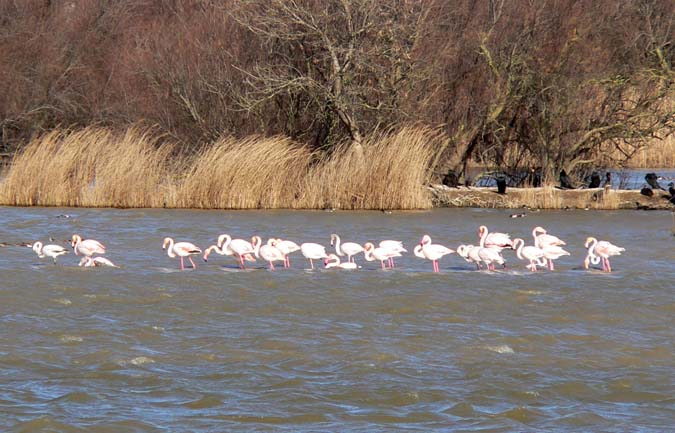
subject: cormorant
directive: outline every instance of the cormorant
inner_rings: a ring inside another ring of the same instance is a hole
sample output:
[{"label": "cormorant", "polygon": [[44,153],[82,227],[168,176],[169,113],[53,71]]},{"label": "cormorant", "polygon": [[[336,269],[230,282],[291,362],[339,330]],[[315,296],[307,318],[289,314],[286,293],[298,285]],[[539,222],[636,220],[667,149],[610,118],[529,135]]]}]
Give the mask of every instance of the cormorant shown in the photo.
[{"label": "cormorant", "polygon": [[657,179],[658,179],[657,175],[654,173],[647,173],[645,177],[646,182],[653,188],[656,189],[666,190],[664,188],[660,186]]},{"label": "cormorant", "polygon": [[506,177],[502,174],[496,177],[497,189],[498,194],[505,194],[506,192]]},{"label": "cormorant", "polygon": [[672,182],[671,181],[668,185],[669,187],[668,191],[672,197],[675,197],[675,184]]},{"label": "cormorant", "polygon": [[611,185],[611,172],[607,171],[609,172],[606,172],[605,182],[604,186]]},{"label": "cormorant", "polygon": [[565,169],[561,170],[559,178],[560,182],[560,188],[563,189],[574,189],[574,188],[571,183],[570,179],[565,170],[563,170]]},{"label": "cormorant", "polygon": [[593,172],[590,178],[590,182],[588,186],[588,188],[599,188],[600,186],[601,180],[600,176],[597,172]]},{"label": "cormorant", "polygon": [[444,177],[442,181],[442,184],[449,187],[453,188],[457,188],[459,186],[458,177],[454,170],[450,169]]},{"label": "cormorant", "polygon": [[649,197],[653,197],[654,193],[652,189],[648,187],[643,187],[640,192],[643,195]]}]

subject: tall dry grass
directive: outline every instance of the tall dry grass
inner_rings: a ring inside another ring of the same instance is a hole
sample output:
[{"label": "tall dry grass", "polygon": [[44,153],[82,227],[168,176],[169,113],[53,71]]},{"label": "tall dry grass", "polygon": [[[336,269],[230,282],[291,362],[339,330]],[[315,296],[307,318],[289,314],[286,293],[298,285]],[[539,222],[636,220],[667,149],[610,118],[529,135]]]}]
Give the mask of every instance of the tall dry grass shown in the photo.
[{"label": "tall dry grass", "polygon": [[0,200],[3,204],[25,206],[35,205],[48,206],[65,206],[154,207],[163,204],[162,184],[167,175],[166,161],[171,151],[170,146],[157,146],[157,137],[147,130],[132,128],[121,134],[115,134],[107,129],[93,127],[77,131],[56,130],[34,140],[20,153],[15,156],[0,185]]},{"label": "tall dry grass", "polygon": [[76,131],[54,131],[32,141],[14,160],[0,182],[0,204],[30,206],[148,207],[244,209],[258,208],[419,209],[432,207],[431,196],[424,187],[429,182],[438,149],[447,144],[440,130],[412,127],[368,137],[363,144],[363,154],[356,154],[351,146],[342,146],[329,156],[324,156],[284,137],[265,137],[253,136],[242,139],[223,138],[195,155],[175,156],[176,146],[169,144],[159,145],[157,135],[146,129],[132,128],[122,133],[94,127]]}]

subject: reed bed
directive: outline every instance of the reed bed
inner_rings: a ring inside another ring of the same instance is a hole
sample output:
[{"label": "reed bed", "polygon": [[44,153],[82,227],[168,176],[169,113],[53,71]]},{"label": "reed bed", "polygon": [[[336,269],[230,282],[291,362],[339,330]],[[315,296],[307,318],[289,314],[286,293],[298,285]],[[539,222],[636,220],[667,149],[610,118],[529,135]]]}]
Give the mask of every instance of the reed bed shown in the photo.
[{"label": "reed bed", "polygon": [[89,127],[78,131],[53,131],[34,140],[14,157],[0,184],[0,204],[26,206],[150,207],[220,209],[287,208],[321,209],[326,208],[351,209],[423,209],[433,206],[430,195],[424,186],[429,182],[436,154],[434,150],[443,144],[443,134],[438,130],[414,127],[370,136],[363,144],[363,154],[355,154],[352,146],[344,145],[328,156],[313,151],[285,137],[265,137],[253,136],[241,139],[225,137],[190,156],[175,155],[176,146],[170,143],[160,145],[158,135],[147,129],[135,128],[119,133],[102,128]]}]

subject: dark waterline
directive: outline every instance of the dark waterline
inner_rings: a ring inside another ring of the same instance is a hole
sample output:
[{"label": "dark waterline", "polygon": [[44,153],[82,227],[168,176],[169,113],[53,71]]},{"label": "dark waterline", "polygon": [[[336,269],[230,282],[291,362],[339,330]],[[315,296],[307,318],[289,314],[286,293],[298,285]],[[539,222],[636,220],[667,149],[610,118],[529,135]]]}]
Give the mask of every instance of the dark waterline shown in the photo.
[{"label": "dark waterline", "polygon": [[[417,212],[182,211],[39,208],[0,208],[0,242],[12,243],[69,239],[73,232],[102,241],[119,269],[79,269],[75,255],[62,256],[56,266],[24,247],[0,247],[0,308],[3,331],[0,335],[0,431],[42,431],[81,432],[238,431],[442,431],[519,432],[557,431],[670,432],[675,420],[673,334],[675,255],[670,212],[602,211],[548,211],[512,220],[507,210],[451,209]],[[455,249],[459,243],[476,243],[476,230],[483,224],[531,242],[531,228],[540,224],[567,241],[572,256],[557,261],[558,271],[530,274],[511,252],[506,253],[508,268],[505,272],[476,272],[455,254],[441,260],[441,274],[431,274],[431,264],[409,254],[399,260],[399,269],[381,272],[378,263],[364,263],[358,272],[310,271],[300,255],[292,256],[293,269],[271,273],[259,262],[256,269],[240,272],[232,258],[213,255],[209,262],[197,261],[198,269],[180,272],[178,260],[168,258],[160,246],[164,236],[191,241],[205,249],[221,232],[244,238],[256,234],[329,245],[329,233],[338,232],[345,241],[401,239],[410,250],[426,232],[437,242]],[[627,248],[626,254],[613,260],[614,274],[582,270],[583,240],[592,234]]]}]

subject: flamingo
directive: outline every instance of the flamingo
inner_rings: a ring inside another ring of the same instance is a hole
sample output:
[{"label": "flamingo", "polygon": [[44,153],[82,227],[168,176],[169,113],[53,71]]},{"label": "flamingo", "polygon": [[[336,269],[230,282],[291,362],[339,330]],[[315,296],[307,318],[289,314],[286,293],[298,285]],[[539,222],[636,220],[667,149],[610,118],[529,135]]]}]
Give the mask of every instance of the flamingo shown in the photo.
[{"label": "flamingo", "polygon": [[302,243],[300,248],[302,255],[310,261],[311,268],[313,271],[313,260],[324,259],[328,257],[325,250],[325,247],[319,244],[315,243]]},{"label": "flamingo", "polygon": [[[565,255],[570,255],[570,253],[561,247],[557,245],[553,245],[549,244],[549,245],[538,246],[544,251],[544,257],[547,259],[548,263],[549,270],[554,271],[554,265],[553,260],[556,260]],[[535,240],[535,246],[536,244],[536,238]]]},{"label": "flamingo", "polygon": [[[474,263],[479,270],[480,268],[480,264],[481,260],[478,254],[478,250],[481,248],[473,245],[467,245],[461,244],[463,245],[459,245],[456,251],[462,258],[469,263]],[[475,249],[475,251],[472,255],[472,253]]]},{"label": "flamingo", "polygon": [[69,253],[67,249],[59,245],[51,244],[45,245],[43,246],[42,242],[38,241],[34,243],[33,242],[32,247],[33,251],[37,254],[39,258],[50,257],[53,259],[54,264],[56,264],[56,260],[58,256]]},{"label": "flamingo", "polygon": [[559,238],[555,236],[547,234],[547,232],[542,226],[538,226],[533,229],[532,234],[534,239],[534,243],[536,247],[543,248],[548,245],[557,246],[562,246],[567,244]]},{"label": "flamingo", "polygon": [[[213,249],[220,254],[233,255],[239,260],[240,266],[242,269],[246,269],[244,260],[255,262],[256,260],[254,256],[254,248],[251,242],[249,242],[243,239],[232,239],[230,235],[226,234],[222,234],[218,236],[217,247],[224,252],[219,252],[218,249]],[[205,254],[204,259],[205,261],[209,255]]]},{"label": "flamingo", "polygon": [[496,250],[500,251],[505,248],[509,248],[513,249],[514,245],[508,234],[496,232],[492,233],[489,233],[488,228],[484,225],[479,227],[478,236],[479,234],[480,247],[491,248],[498,249]]},{"label": "flamingo", "polygon": [[381,261],[381,266],[383,270],[386,269],[385,261],[390,262],[393,257],[399,257],[401,256],[400,252],[381,247],[375,248],[374,243],[369,242],[364,245],[364,253],[366,261],[372,261],[377,260]]},{"label": "flamingo", "polygon": [[502,255],[497,249],[493,248],[479,248],[477,253],[480,259],[485,263],[488,270],[495,270],[494,262],[500,264],[502,268],[506,268],[505,261]]},{"label": "flamingo", "polygon": [[353,261],[352,257],[357,254],[364,252],[364,247],[359,244],[352,242],[347,242],[341,243],[340,237],[336,234],[331,234],[331,246],[335,245],[335,249],[338,256],[342,256],[347,255],[348,259],[348,263]]},{"label": "flamingo", "polygon": [[290,265],[290,259],[288,255],[296,251],[300,250],[300,246],[294,242],[289,240],[283,240],[277,238],[274,245],[281,251],[284,256],[284,267],[289,269]]},{"label": "flamingo", "polygon": [[[403,246],[402,241],[392,240],[383,240],[379,242],[379,247],[387,249],[401,253],[407,251]],[[393,268],[395,267],[394,259],[392,256],[390,259],[390,267]]]},{"label": "flamingo", "polygon": [[333,268],[346,269],[350,270],[358,268],[357,264],[353,262],[340,262],[340,258],[334,254],[329,254],[327,258],[324,261],[324,265],[326,269]]},{"label": "flamingo", "polygon": [[82,240],[81,236],[77,234],[73,234],[71,240],[71,245],[74,249],[76,255],[91,256],[94,254],[105,254],[106,250],[105,246],[98,241],[91,239]]},{"label": "flamingo", "polygon": [[513,246],[516,247],[517,257],[522,260],[529,260],[530,264],[526,267],[533,272],[537,271],[536,270],[536,266],[546,266],[546,260],[544,256],[544,251],[536,246],[524,246],[524,240],[519,238],[513,240]]},{"label": "flamingo", "polygon": [[455,252],[451,249],[439,244],[432,244],[430,236],[425,234],[422,239],[419,245],[416,246],[413,253],[418,257],[427,259],[432,261],[434,272],[440,272],[439,267],[438,260],[448,254]]},{"label": "flamingo", "polygon": [[105,266],[110,267],[118,267],[113,262],[108,259],[104,257],[95,257],[85,256],[79,261],[79,266],[90,267],[101,267]]},{"label": "flamingo", "polygon": [[[588,254],[586,262],[589,260],[589,255],[591,263],[597,264],[598,262],[597,255],[602,261],[602,269],[606,272],[611,272],[611,266],[609,261],[609,257],[619,255],[626,250],[625,248],[619,247],[607,241],[599,241],[594,237],[588,237],[584,245],[588,250]],[[589,264],[585,263],[587,269]]]},{"label": "flamingo", "polygon": [[273,262],[276,261],[285,261],[285,257],[283,253],[274,245],[276,243],[276,239],[272,238],[268,239],[268,243],[262,246],[262,239],[258,236],[253,236],[252,239],[254,247],[254,252],[256,257],[260,257],[269,262],[271,271],[274,271],[275,269]]},{"label": "flamingo", "polygon": [[173,239],[169,237],[166,237],[163,242],[163,249],[167,249],[167,255],[172,258],[179,256],[181,261],[181,270],[184,270],[184,257],[188,257],[188,258],[195,270],[196,266],[190,255],[197,255],[202,253],[201,249],[189,242],[182,242],[174,243]]}]

